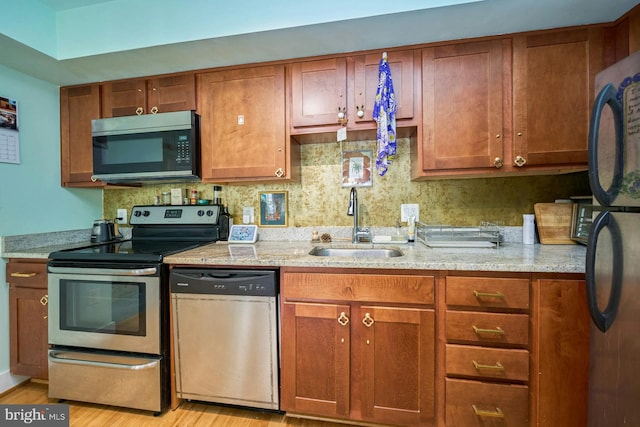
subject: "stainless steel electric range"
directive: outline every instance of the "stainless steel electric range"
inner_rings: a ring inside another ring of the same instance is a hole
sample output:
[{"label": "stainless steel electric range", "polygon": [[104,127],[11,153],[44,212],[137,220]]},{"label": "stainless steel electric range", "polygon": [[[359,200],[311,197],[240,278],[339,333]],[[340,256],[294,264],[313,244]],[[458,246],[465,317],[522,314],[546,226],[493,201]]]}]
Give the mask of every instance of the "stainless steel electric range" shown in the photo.
[{"label": "stainless steel electric range", "polygon": [[162,263],[164,256],[228,238],[228,219],[218,205],[188,206],[135,206],[131,214],[132,236],[130,240],[115,241],[51,253],[48,265],[49,307],[49,397],[141,409],[159,413],[168,407],[170,398],[169,347],[169,305],[170,297],[168,267]]}]

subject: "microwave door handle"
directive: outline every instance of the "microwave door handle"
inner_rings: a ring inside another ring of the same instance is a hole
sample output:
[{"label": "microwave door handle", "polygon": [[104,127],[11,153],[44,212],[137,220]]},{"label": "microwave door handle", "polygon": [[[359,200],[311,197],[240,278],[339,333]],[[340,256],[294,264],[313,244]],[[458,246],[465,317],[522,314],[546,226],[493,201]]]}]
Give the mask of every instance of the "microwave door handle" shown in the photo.
[{"label": "microwave door handle", "polygon": [[[619,193],[622,180],[624,161],[624,136],[623,123],[624,117],[622,104],[617,98],[618,93],[614,86],[609,83],[600,92],[595,99],[590,120],[588,140],[588,171],[590,185],[593,195],[600,204],[604,206],[610,206],[613,202]],[[605,190],[600,183],[599,171],[598,144],[601,117],[603,109],[608,105],[613,113],[615,137],[615,147],[612,184],[609,189]]]},{"label": "microwave door handle", "polygon": [[[603,211],[597,217],[594,222],[590,232],[588,241],[585,267],[586,273],[586,288],[588,309],[593,322],[601,332],[606,332],[615,320],[619,306],[621,295],[624,264],[623,257],[622,238],[619,226],[609,211]],[[604,228],[608,228],[611,234],[612,248],[611,256],[612,264],[612,272],[610,293],[608,302],[606,308],[601,312],[598,306],[596,290],[596,274],[595,270],[596,260],[596,251],[599,234]]]},{"label": "microwave door handle", "polygon": [[48,273],[67,274],[84,274],[99,275],[122,276],[148,276],[157,274],[157,268],[153,267],[137,269],[116,269],[111,268],[109,269],[95,268],[61,267],[48,266]]}]

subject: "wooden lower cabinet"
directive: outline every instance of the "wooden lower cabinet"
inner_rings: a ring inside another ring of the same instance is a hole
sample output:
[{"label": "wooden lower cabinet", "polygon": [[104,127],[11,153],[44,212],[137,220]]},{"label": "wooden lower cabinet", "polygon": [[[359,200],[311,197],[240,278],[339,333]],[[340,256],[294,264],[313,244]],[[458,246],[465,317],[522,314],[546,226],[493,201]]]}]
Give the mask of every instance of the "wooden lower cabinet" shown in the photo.
[{"label": "wooden lower cabinet", "polygon": [[6,267],[6,279],[9,284],[10,348],[10,370],[12,374],[28,376],[39,379],[48,379],[48,364],[47,360],[48,340],[48,298],[46,264],[46,260],[17,260],[11,259]]},{"label": "wooden lower cabinet", "polygon": [[380,275],[291,271],[283,272],[281,285],[282,307],[282,341],[281,369],[282,381],[282,409],[290,413],[309,416],[407,426],[435,426],[435,313],[432,307],[434,278],[430,276],[384,274]]},{"label": "wooden lower cabinet", "polygon": [[588,425],[587,416],[589,364],[589,339],[591,320],[587,309],[585,281],[581,278],[561,277],[551,277],[535,278],[532,282],[534,290],[533,306],[532,369],[531,385],[533,398],[532,425],[545,426],[581,427]]},{"label": "wooden lower cabinet", "polygon": [[514,384],[504,384],[451,379],[447,378],[445,383],[446,393],[446,427],[480,427],[491,426],[520,427],[529,425],[528,421],[529,397],[529,390],[527,386]]}]

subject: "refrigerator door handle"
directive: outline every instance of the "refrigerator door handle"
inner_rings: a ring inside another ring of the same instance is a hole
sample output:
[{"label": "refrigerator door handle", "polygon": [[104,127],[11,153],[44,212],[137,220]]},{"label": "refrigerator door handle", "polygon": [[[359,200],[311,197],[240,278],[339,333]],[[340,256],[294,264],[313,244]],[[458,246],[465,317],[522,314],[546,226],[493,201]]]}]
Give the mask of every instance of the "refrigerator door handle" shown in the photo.
[{"label": "refrigerator door handle", "polygon": [[[624,265],[623,257],[622,240],[619,226],[609,211],[603,211],[595,219],[589,234],[589,239],[587,247],[586,262],[586,286],[587,302],[590,315],[594,323],[600,331],[606,332],[615,320],[619,306],[622,287],[622,281]],[[596,290],[596,279],[595,275],[596,251],[599,234],[604,228],[608,228],[611,234],[612,239],[612,251],[611,255],[613,264],[612,269],[611,286],[608,303],[605,309],[601,312],[598,306]]]},{"label": "refrigerator door handle", "polygon": [[[591,190],[594,196],[599,203],[604,206],[611,206],[619,192],[623,178],[624,157],[624,138],[623,129],[624,117],[622,104],[617,98],[618,92],[614,86],[609,82],[600,92],[596,97],[592,111],[590,122],[588,140],[588,172]],[[615,150],[612,181],[609,189],[606,190],[601,186],[599,174],[598,145],[600,122],[602,112],[606,105],[609,105],[613,115],[615,134]]]}]

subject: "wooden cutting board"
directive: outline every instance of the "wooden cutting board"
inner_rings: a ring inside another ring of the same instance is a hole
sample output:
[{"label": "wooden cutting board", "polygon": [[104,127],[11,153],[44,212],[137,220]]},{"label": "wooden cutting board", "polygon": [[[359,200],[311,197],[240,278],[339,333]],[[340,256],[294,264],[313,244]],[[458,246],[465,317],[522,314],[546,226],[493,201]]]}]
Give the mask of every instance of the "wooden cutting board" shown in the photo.
[{"label": "wooden cutting board", "polygon": [[540,243],[545,244],[576,244],[576,242],[570,239],[573,203],[535,203],[534,209],[537,227]]}]

